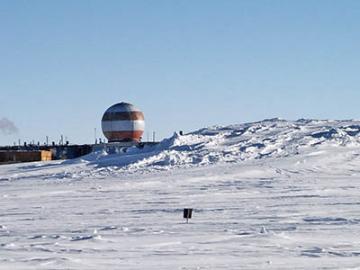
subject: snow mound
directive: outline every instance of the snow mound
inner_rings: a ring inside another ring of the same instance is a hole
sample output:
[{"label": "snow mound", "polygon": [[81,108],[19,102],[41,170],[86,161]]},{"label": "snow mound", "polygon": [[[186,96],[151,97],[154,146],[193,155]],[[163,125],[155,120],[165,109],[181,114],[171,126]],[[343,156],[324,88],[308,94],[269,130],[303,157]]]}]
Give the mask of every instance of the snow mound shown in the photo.
[{"label": "snow mound", "polygon": [[317,120],[302,119],[295,121],[288,121],[277,119],[269,119],[258,122],[227,126],[217,126],[201,129],[181,136],[176,133],[171,137],[163,140],[158,145],[141,148],[134,147],[128,148],[126,152],[108,155],[105,151],[91,153],[79,160],[90,165],[95,165],[99,168],[111,167],[117,170],[134,171],[145,169],[156,170],[165,170],[175,166],[188,167],[186,166],[207,165],[217,163],[232,163],[257,159],[286,157],[306,152],[313,152],[324,146],[343,147],[360,145],[360,121],[349,120],[345,121]]}]

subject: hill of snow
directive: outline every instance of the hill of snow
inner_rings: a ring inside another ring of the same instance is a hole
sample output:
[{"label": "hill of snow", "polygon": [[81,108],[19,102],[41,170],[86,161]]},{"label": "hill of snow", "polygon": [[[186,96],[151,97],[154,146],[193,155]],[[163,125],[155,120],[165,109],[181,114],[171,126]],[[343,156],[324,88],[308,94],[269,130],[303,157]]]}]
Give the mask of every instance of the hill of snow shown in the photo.
[{"label": "hill of snow", "polygon": [[25,168],[9,175],[3,175],[3,179],[13,179],[37,176],[44,178],[68,178],[103,177],[117,173],[140,173],[178,168],[184,168],[231,163],[242,163],[260,159],[280,158],[319,151],[326,148],[340,149],[344,148],[348,149],[360,146],[360,121],[351,121],[309,120],[287,121],[279,119],[270,119],[259,122],[227,126],[217,126],[203,129],[180,136],[177,132],[170,138],[165,139],[155,146],[146,146],[141,149],[136,147],[128,148],[125,153],[109,154],[104,151],[98,151],[77,159],[60,162],[30,164],[13,166],[20,168]]},{"label": "hill of snow", "polygon": [[[358,211],[360,192],[360,121],[329,121],[309,120],[287,121],[275,118],[254,123],[201,129],[182,136],[176,134],[157,145],[143,148],[130,148],[124,153],[112,154],[96,152],[75,160],[6,165],[0,167],[0,269],[360,269],[360,216]],[[189,225],[182,220],[183,207],[194,207],[194,215]]]},{"label": "hill of snow", "polygon": [[94,153],[82,159],[98,166],[112,166],[125,169],[126,171],[144,169],[168,169],[174,167],[185,167],[197,165],[206,165],[220,163],[238,162],[272,157],[276,158],[290,156],[309,151],[322,146],[334,146],[351,147],[360,145],[360,122],[350,121],[326,121],[308,120],[288,121],[277,119],[270,119],[259,122],[223,127],[219,126],[203,129],[181,136],[176,133],[171,137],[162,141],[159,145],[146,147],[145,149],[131,148],[125,153],[109,156],[105,153]]}]

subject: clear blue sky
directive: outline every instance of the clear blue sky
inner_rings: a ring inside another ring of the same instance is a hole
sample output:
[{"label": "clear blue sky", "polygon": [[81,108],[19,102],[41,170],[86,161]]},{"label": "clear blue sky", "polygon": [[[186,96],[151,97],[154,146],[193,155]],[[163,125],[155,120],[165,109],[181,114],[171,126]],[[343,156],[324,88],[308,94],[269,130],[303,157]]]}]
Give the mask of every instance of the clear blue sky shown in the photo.
[{"label": "clear blue sky", "polygon": [[15,123],[19,130],[19,134],[9,135],[0,134],[0,144],[11,144],[18,139],[44,141],[46,135],[57,142],[63,133],[73,143],[88,143],[93,141],[95,127],[100,131],[100,121],[103,113],[110,105],[122,101],[131,102],[144,111],[148,133],[156,130],[158,138],[169,136],[176,130],[189,131],[214,124],[225,125],[278,117],[289,119],[307,118],[360,119],[359,100],[360,96],[360,1],[303,0],[299,1],[255,0],[180,1],[158,0],[74,1],[70,0],[46,1],[30,1],[0,0],[0,118],[6,117]]}]

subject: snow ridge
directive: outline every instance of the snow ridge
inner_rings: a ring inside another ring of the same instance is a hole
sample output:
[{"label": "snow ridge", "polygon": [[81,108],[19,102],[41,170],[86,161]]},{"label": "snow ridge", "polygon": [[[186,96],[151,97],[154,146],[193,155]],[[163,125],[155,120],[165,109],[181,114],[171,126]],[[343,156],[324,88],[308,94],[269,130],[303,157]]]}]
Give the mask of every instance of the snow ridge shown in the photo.
[{"label": "snow ridge", "polygon": [[126,153],[110,155],[103,152],[91,154],[81,159],[91,165],[95,165],[99,167],[106,167],[111,166],[123,170],[130,171],[146,169],[157,170],[165,170],[175,166],[187,167],[197,165],[206,165],[218,163],[231,163],[258,159],[287,157],[326,146],[343,147],[360,145],[360,122],[351,120],[343,121],[301,119],[296,121],[288,121],[276,118],[268,119],[258,122],[227,126],[216,126],[202,129],[180,136],[177,132],[170,138],[165,139],[155,146],[147,146],[142,149],[134,147],[128,149]]},{"label": "snow ridge", "polygon": [[[345,152],[337,158],[335,164],[341,160],[351,167],[352,159],[357,158],[356,150],[360,145],[360,121],[346,120],[348,121],[314,120],[302,119],[295,121],[288,121],[275,118],[257,122],[226,126],[216,126],[202,129],[183,135],[177,133],[155,145],[142,148],[132,147],[123,152],[115,154],[110,154],[105,151],[98,151],[74,160],[27,163],[23,164],[3,165],[3,171],[0,181],[37,178],[44,179],[83,179],[88,177],[97,178],[105,178],[110,175],[148,173],[159,171],[170,171],[176,168],[202,167],[218,164],[243,164],[271,160],[275,161],[284,158],[291,158],[299,155],[305,157],[316,156],[320,155],[325,158],[328,152],[333,156],[338,153]],[[329,166],[322,164],[322,170],[328,170]],[[320,168],[313,168],[314,172]]]}]

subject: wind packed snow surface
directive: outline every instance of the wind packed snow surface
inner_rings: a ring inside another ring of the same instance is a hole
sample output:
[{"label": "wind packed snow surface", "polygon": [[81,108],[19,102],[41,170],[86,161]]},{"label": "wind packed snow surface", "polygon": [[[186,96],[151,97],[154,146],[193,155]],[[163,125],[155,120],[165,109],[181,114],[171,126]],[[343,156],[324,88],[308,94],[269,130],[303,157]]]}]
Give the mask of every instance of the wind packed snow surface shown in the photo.
[{"label": "wind packed snow surface", "polygon": [[[129,149],[124,153],[110,155],[105,152],[96,152],[77,160],[5,165],[0,167],[0,269],[360,269],[360,121],[324,121],[308,120],[288,121],[272,119],[256,123],[203,129],[181,136],[177,134],[155,146]],[[194,208],[193,217],[187,225],[182,218],[182,210],[187,207]]]}]

